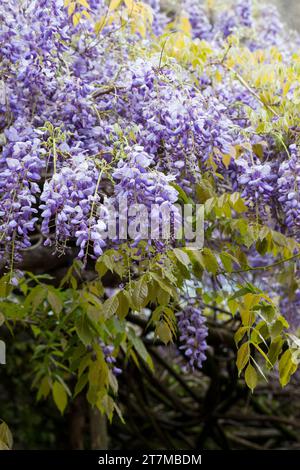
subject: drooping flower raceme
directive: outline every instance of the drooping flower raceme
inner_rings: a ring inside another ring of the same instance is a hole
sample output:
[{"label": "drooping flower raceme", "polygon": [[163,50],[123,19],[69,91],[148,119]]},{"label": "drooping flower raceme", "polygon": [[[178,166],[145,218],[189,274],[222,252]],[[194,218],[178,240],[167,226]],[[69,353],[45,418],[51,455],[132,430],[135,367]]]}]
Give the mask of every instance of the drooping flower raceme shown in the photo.
[{"label": "drooping flower raceme", "polygon": [[26,126],[24,120],[18,119],[14,126],[5,131],[6,144],[0,157],[0,252],[4,259],[31,246],[30,235],[34,230],[37,219],[37,210],[36,205],[40,190],[38,183],[41,177],[41,173],[45,165],[44,154],[40,140],[32,128]]},{"label": "drooping flower raceme", "polygon": [[[142,239],[150,239],[150,228],[156,235],[157,239],[162,238],[160,233],[164,215],[170,215],[170,238],[175,238],[176,233],[181,226],[181,214],[178,207],[175,204],[178,197],[178,193],[170,184],[174,178],[169,177],[162,173],[149,167],[153,160],[144,150],[143,147],[135,146],[129,154],[128,159],[119,163],[119,168],[112,174],[117,183],[115,187],[115,200],[118,204],[120,209],[125,202],[128,208],[128,228],[136,223],[136,214],[130,215],[131,209],[134,205],[141,205],[145,211],[145,215],[139,218],[139,229],[133,242],[137,243]],[[151,226],[151,221],[155,223],[155,227]],[[120,218],[119,223],[123,223]],[[165,245],[162,241],[161,246]]]},{"label": "drooping flower raceme", "polygon": [[[80,259],[87,254],[93,254],[97,257],[102,254],[102,249],[105,243],[101,234],[105,229],[106,225],[105,222],[106,212],[100,202],[100,196],[97,191],[97,183],[99,176],[99,172],[93,162],[86,160],[80,161],[79,157],[74,168],[64,167],[58,173],[54,174],[51,180],[45,183],[43,192],[41,196],[43,203],[40,207],[43,210],[42,215],[43,220],[41,229],[43,234],[47,237],[46,243],[51,245],[51,220],[55,226],[54,237],[57,248],[62,244],[73,238],[76,240],[76,244],[80,249],[78,255]],[[89,253],[89,244],[92,247]]]},{"label": "drooping flower raceme", "polygon": [[284,222],[288,229],[289,233],[295,236],[299,241],[300,215],[300,200],[299,196],[300,182],[300,163],[298,150],[296,145],[291,145],[289,149],[290,150],[291,158],[281,163],[278,173],[279,177],[277,183],[278,200],[282,209],[284,216]]},{"label": "drooping flower raceme", "polygon": [[188,366],[192,371],[196,368],[202,369],[202,365],[206,358],[207,343],[206,340],[208,334],[208,330],[205,324],[205,318],[202,313],[201,310],[192,304],[190,304],[181,311],[177,313],[179,335],[179,339],[181,346],[179,347],[183,352],[188,362]]}]

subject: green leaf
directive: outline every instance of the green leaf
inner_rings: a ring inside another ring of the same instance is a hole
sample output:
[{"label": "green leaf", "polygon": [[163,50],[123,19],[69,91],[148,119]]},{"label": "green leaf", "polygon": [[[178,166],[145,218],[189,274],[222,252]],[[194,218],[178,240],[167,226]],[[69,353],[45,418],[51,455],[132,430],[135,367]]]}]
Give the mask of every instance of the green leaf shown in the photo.
[{"label": "green leaf", "polygon": [[82,313],[81,314],[78,320],[76,321],[75,326],[77,334],[80,339],[85,346],[91,344],[93,337],[93,335],[89,324],[89,320],[86,314]]},{"label": "green leaf", "polygon": [[245,367],[249,361],[250,355],[250,347],[248,342],[242,344],[238,351],[237,356],[236,364],[240,375],[242,371]]},{"label": "green leaf", "polygon": [[176,247],[173,251],[174,254],[180,263],[184,265],[185,267],[189,267],[190,263],[190,259],[188,255],[184,250],[177,248]]},{"label": "green leaf", "polygon": [[247,211],[248,209],[244,202],[239,193],[235,193],[231,195],[230,200],[232,207],[237,213],[242,213]]},{"label": "green leaf", "polygon": [[292,358],[292,354],[289,348],[283,354],[280,359],[279,364],[279,372],[280,382],[283,388],[285,386],[289,383],[292,374],[294,374],[297,369],[297,365],[293,362]]},{"label": "green leaf", "polygon": [[38,285],[33,288],[30,293],[27,297],[24,304],[24,307],[27,308],[31,305],[32,314],[33,313],[35,313],[37,309],[42,303],[45,299],[47,295],[47,290],[42,286]]},{"label": "green leaf", "polygon": [[132,296],[134,304],[137,310],[139,310],[143,307],[145,306],[145,301],[147,301],[148,290],[146,277],[144,276],[136,282],[133,292]]},{"label": "green leaf", "polygon": [[258,379],[257,374],[257,373],[254,367],[249,363],[246,369],[245,374],[245,381],[247,385],[251,390],[253,392],[257,384]]},{"label": "green leaf", "polygon": [[110,422],[112,421],[113,414],[115,407],[115,403],[112,397],[108,395],[105,395],[104,397],[99,400],[98,400],[96,405],[99,410],[103,415],[104,412],[107,416]]},{"label": "green leaf", "polygon": [[117,296],[118,298],[118,306],[117,313],[119,317],[119,318],[124,319],[127,315],[129,310],[130,304],[130,299],[128,295],[127,291],[120,291]]},{"label": "green leaf", "polygon": [[251,343],[260,353],[266,361],[268,365],[272,367],[272,364],[267,355],[261,348],[258,344],[253,342],[252,340]]},{"label": "green leaf", "polygon": [[48,293],[47,298],[50,305],[52,309],[57,315],[60,314],[63,308],[63,304],[58,294],[51,290],[49,290]]},{"label": "green leaf", "polygon": [[32,331],[35,337],[38,337],[40,335],[41,331],[41,329],[35,325],[30,325]]},{"label": "green leaf", "polygon": [[118,381],[112,370],[109,370],[109,384],[113,393],[116,395],[117,395],[118,391]]},{"label": "green leaf", "polygon": [[215,256],[210,249],[206,248],[204,248],[199,255],[199,260],[204,269],[213,274],[216,274],[219,269],[219,266],[217,260]]},{"label": "green leaf", "polygon": [[242,339],[246,333],[248,330],[249,332],[249,327],[247,326],[241,326],[236,332],[234,336],[234,340],[236,344],[237,347],[239,343]]},{"label": "green leaf", "polygon": [[217,203],[216,198],[213,197],[208,199],[205,202],[205,214],[209,215],[212,211],[216,204]]},{"label": "green leaf", "polygon": [[96,400],[99,393],[105,391],[109,384],[109,368],[103,356],[102,358],[97,361],[90,363],[89,371],[88,375],[89,381],[89,392],[91,392],[89,396],[91,403]]},{"label": "green leaf", "polygon": [[0,450],[10,450],[8,446],[2,441],[0,439]]},{"label": "green leaf", "polygon": [[280,320],[276,320],[272,326],[271,325],[270,331],[271,337],[274,338],[278,336],[282,333],[283,327],[284,327],[281,321]]},{"label": "green leaf", "polygon": [[39,386],[37,394],[37,398],[38,402],[41,398],[46,398],[49,394],[51,389],[50,384],[49,377],[45,376],[42,380]]},{"label": "green leaf", "polygon": [[79,4],[80,4],[86,8],[88,9],[90,8],[89,4],[87,0],[77,0]]},{"label": "green leaf", "polygon": [[279,315],[277,319],[278,320],[281,322],[284,328],[289,328],[289,324],[285,318],[281,315]]},{"label": "green leaf", "polygon": [[261,159],[263,159],[264,155],[264,145],[262,145],[267,143],[263,142],[261,143],[253,144],[252,147],[255,154],[255,155]]},{"label": "green leaf", "polygon": [[100,278],[101,278],[107,273],[108,269],[104,262],[102,261],[102,257],[97,261],[96,266],[96,270]]},{"label": "green leaf", "polygon": [[249,310],[242,308],[240,309],[240,313],[242,321],[243,326],[247,326],[248,327],[252,326],[255,320],[255,316],[253,312]]},{"label": "green leaf", "polygon": [[204,178],[196,186],[196,194],[199,202],[204,204],[207,200],[212,199],[215,194],[215,192],[212,183],[208,179]]},{"label": "green leaf", "polygon": [[0,280],[0,298],[5,298],[9,295],[13,288],[12,284],[10,282],[10,274],[5,274],[7,275],[2,276]]},{"label": "green leaf", "polygon": [[67,394],[65,389],[62,384],[58,381],[55,381],[52,388],[52,393],[54,401],[61,414],[63,414],[67,404]]},{"label": "green leaf", "polygon": [[0,442],[6,447],[9,449],[11,449],[13,445],[13,440],[11,432],[9,429],[9,428],[5,422],[2,422],[0,425]]},{"label": "green leaf", "polygon": [[227,272],[231,273],[233,269],[233,261],[231,256],[225,252],[221,252],[223,253],[220,253],[220,258],[226,272]]},{"label": "green leaf", "polygon": [[259,321],[253,328],[251,334],[251,342],[257,344],[259,344],[263,342],[266,347],[268,347],[266,340],[268,340],[270,336],[268,327],[265,321]]},{"label": "green leaf", "polygon": [[109,5],[109,9],[112,10],[117,9],[119,6],[122,0],[111,0],[110,4]]},{"label": "green leaf", "polygon": [[258,240],[256,243],[256,249],[259,254],[264,255],[267,253],[268,249],[268,242],[266,238],[262,239],[264,240]]},{"label": "green leaf", "polygon": [[256,362],[254,358],[253,357],[251,358],[256,367],[257,370],[264,379],[267,383],[268,381],[268,380],[263,371],[260,365]]},{"label": "green leaf", "polygon": [[84,355],[79,364],[78,371],[78,377],[82,377],[81,376],[87,367],[90,365],[91,361],[90,355]]},{"label": "green leaf", "polygon": [[272,235],[272,239],[277,245],[281,247],[285,247],[287,242],[287,238],[282,234],[276,231],[272,231],[271,233]]},{"label": "green leaf", "polygon": [[280,336],[272,340],[268,353],[268,357],[273,366],[276,362],[282,350],[283,342],[283,340]]},{"label": "green leaf", "polygon": [[86,373],[81,375],[76,384],[74,392],[74,398],[82,391],[87,384],[88,382],[88,373]]},{"label": "green leaf", "polygon": [[118,301],[117,295],[114,295],[108,299],[104,302],[103,307],[104,314],[106,319],[108,319],[113,316],[116,312],[118,308],[119,304],[119,299]]},{"label": "green leaf", "polygon": [[172,341],[172,335],[171,331],[166,322],[162,321],[157,325],[155,332],[156,334],[161,340],[164,344],[167,344]]},{"label": "green leaf", "polygon": [[251,292],[254,292],[248,287],[243,287],[240,289],[231,296],[229,300],[233,300],[237,298],[242,297]]},{"label": "green leaf", "polygon": [[174,292],[172,288],[172,286],[168,285],[157,273],[153,273],[152,271],[151,276],[157,283],[158,283],[160,287],[168,293],[172,297],[174,297]]},{"label": "green leaf", "polygon": [[169,293],[164,290],[160,288],[159,288],[157,292],[157,300],[160,306],[167,305],[168,305],[170,301],[170,297]]},{"label": "green leaf", "polygon": [[231,299],[231,300],[229,299],[227,303],[228,303],[228,307],[230,311],[233,316],[237,313],[239,307],[239,303],[235,300]]},{"label": "green leaf", "polygon": [[76,26],[77,26],[81,18],[81,14],[78,12],[77,12],[73,15],[72,22],[73,20],[73,25]]}]

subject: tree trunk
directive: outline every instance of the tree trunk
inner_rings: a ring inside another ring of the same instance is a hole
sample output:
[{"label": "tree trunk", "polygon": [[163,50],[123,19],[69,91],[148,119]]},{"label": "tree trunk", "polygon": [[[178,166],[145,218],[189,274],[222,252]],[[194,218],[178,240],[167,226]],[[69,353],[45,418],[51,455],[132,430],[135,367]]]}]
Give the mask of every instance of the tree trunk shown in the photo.
[{"label": "tree trunk", "polygon": [[90,426],[91,448],[93,450],[107,450],[109,441],[108,437],[107,426],[107,419],[105,415],[102,415],[96,407],[90,407],[89,413],[90,419]]}]

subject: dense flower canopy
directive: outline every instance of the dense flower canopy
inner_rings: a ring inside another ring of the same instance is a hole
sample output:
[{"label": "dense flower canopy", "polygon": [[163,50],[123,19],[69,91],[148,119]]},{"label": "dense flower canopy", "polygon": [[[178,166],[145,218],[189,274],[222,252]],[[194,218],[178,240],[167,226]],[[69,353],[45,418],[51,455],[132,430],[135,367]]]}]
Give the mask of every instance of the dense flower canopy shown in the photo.
[{"label": "dense flower canopy", "polygon": [[[189,254],[194,270],[186,288],[193,300],[177,311],[180,345],[192,368],[200,367],[205,358],[207,330],[202,310],[219,283],[228,289],[218,299],[226,308],[235,288],[245,289],[241,295],[250,295],[253,309],[268,312],[273,301],[283,329],[289,327],[277,310],[285,314],[295,330],[300,324],[297,263],[291,268],[293,279],[279,280],[281,265],[276,269],[276,261],[282,253],[287,259],[296,257],[298,252],[300,213],[299,99],[300,95],[299,69],[300,57],[295,52],[300,42],[296,34],[287,35],[275,9],[247,0],[229,2],[169,1],[150,0],[145,2],[96,0],[72,2],[60,0],[2,0],[0,10],[0,247],[2,270],[10,270],[12,284],[17,282],[13,272],[15,267],[22,267],[23,254],[34,248],[37,240],[60,256],[70,247],[74,248],[74,257],[83,260],[83,266],[107,253],[121,251],[122,239],[104,240],[102,236],[108,222],[108,207],[114,207],[126,197],[130,204],[141,203],[150,210],[155,203],[173,210],[176,223],[181,221],[175,203],[187,202],[206,204],[205,251],[198,256]],[[160,243],[138,237],[128,245],[138,250],[131,261],[136,266],[160,254],[159,266],[163,266],[169,249],[175,247],[173,238]],[[175,320],[160,323],[157,331],[164,341]],[[185,251],[174,251],[181,264],[181,277],[187,255]],[[162,305],[166,304],[173,291],[159,280],[165,290]],[[245,270],[242,282],[234,276],[228,282],[228,274]],[[104,346],[108,359],[114,349]],[[178,287],[182,298],[183,283],[181,278]],[[228,305],[234,310],[235,299],[231,298]],[[274,263],[274,270],[263,269]],[[256,280],[258,291],[250,283]],[[244,220],[238,215],[247,212]]]},{"label": "dense flower canopy", "polygon": [[[101,248],[94,235],[98,222],[90,209],[100,201],[98,178],[103,176],[103,165],[109,164],[112,169],[119,164],[132,166],[131,148],[136,142],[152,163],[151,172],[156,171],[173,176],[177,183],[191,195],[194,183],[200,181],[207,162],[210,158],[225,179],[257,206],[269,203],[271,208],[278,196],[285,218],[284,223],[291,231],[297,223],[298,196],[292,192],[293,178],[284,154],[280,157],[270,137],[265,153],[276,152],[276,159],[261,160],[245,150],[237,161],[232,160],[226,169],[221,155],[231,154],[233,146],[257,143],[261,138],[250,125],[247,115],[248,108],[256,110],[262,106],[241,82],[225,78],[215,85],[209,71],[201,68],[197,71],[199,84],[197,89],[189,67],[184,69],[171,59],[161,66],[159,53],[152,52],[154,39],[149,31],[141,46],[149,52],[138,58],[134,46],[140,47],[139,34],[119,32],[114,25],[104,27],[99,38],[92,28],[92,19],[104,17],[109,7],[105,2],[91,2],[91,19],[74,26],[62,1],[20,3],[9,0],[2,4],[1,53],[2,67],[1,94],[2,150],[1,165],[1,245],[4,259],[17,256],[32,243],[30,236],[42,214],[41,233],[47,237],[47,243],[54,240],[63,244],[70,239],[75,239],[80,247],[79,256],[84,256],[85,241],[82,234],[89,231],[92,243],[91,254],[101,255]],[[235,3],[234,9],[221,10],[211,22],[208,6],[189,1],[176,6],[179,15],[188,21],[195,41],[208,40],[216,55],[223,50],[227,38],[241,27],[241,40],[250,51],[277,45],[287,59],[291,56],[286,49],[281,26],[275,12],[270,22],[255,18],[250,0]],[[150,2],[154,15],[162,21],[159,2]],[[116,189],[116,199],[126,184],[124,180]],[[121,148],[120,133],[127,142]],[[297,155],[297,147],[290,151]],[[51,232],[50,228],[52,221],[55,227]]]}]

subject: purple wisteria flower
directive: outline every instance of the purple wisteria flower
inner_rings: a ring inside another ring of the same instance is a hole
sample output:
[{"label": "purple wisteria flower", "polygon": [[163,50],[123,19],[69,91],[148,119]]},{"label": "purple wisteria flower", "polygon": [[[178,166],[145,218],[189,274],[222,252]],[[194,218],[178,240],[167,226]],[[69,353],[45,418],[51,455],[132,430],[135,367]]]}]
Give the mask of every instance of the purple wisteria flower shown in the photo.
[{"label": "purple wisteria flower", "polygon": [[[141,36],[126,29],[119,32],[114,24],[105,26],[100,41],[93,26],[94,19],[106,16],[108,5],[105,0],[89,0],[91,17],[74,27],[62,0],[2,0],[0,12],[1,79],[0,84],[0,254],[5,263],[13,257],[21,258],[21,251],[30,247],[33,231],[41,231],[48,244],[53,242],[60,251],[70,242],[77,243],[80,257],[101,255],[105,245],[102,234],[105,229],[107,213],[102,204],[104,194],[96,190],[99,169],[96,163],[102,160],[112,164],[110,170],[113,188],[109,198],[110,205],[115,205],[126,196],[130,203],[142,203],[149,209],[154,203],[174,212],[174,226],[181,220],[175,208],[178,195],[172,184],[176,182],[192,199],[196,190],[196,185],[211,165],[237,190],[251,203],[278,208],[284,222],[279,228],[293,235],[299,228],[298,175],[298,153],[291,147],[291,160],[280,154],[280,167],[274,163],[276,148],[270,144],[270,150],[260,162],[247,151],[225,168],[221,157],[230,154],[233,146],[256,143],[256,136],[247,114],[248,108],[258,112],[262,104],[239,82],[226,74],[218,84],[206,70],[191,73],[190,65],[184,67],[175,59],[156,53],[139,57],[131,52]],[[216,53],[224,52],[224,39],[239,30],[243,44],[249,50],[278,46],[285,61],[290,57],[290,47],[275,10],[254,5],[248,0],[227,3],[212,15],[207,5],[199,1],[188,0],[178,4],[175,12],[190,19],[193,39],[209,41]],[[154,13],[154,34],[160,34],[170,20],[159,0],[147,0]],[[44,124],[51,123],[53,129],[64,135],[63,139],[50,143],[51,137]],[[151,33],[141,42],[151,50]],[[110,34],[114,30],[113,41]]]},{"label": "purple wisteria flower", "polygon": [[289,147],[291,158],[281,163],[279,170],[279,177],[277,183],[278,200],[282,209],[284,216],[284,221],[290,233],[295,235],[299,240],[300,214],[300,200],[299,196],[300,182],[300,162],[299,153],[296,145],[294,144]]},{"label": "purple wisteria flower", "polygon": [[[130,216],[130,210],[133,205],[142,205],[146,212],[146,219],[141,220],[141,224],[146,223],[145,231],[141,226],[139,233],[134,241],[137,243],[141,240],[140,234],[144,233],[151,243],[149,230],[150,218],[152,216],[155,226],[150,228],[155,231],[155,228],[159,231],[162,223],[163,214],[168,212],[173,219],[173,237],[181,226],[181,214],[178,208],[175,204],[178,198],[178,191],[169,184],[175,179],[149,167],[153,162],[153,158],[144,151],[143,147],[135,146],[130,152],[126,160],[120,161],[119,166],[113,174],[114,179],[118,182],[115,187],[115,200],[120,208],[124,203],[128,206],[128,214],[129,228],[133,223],[136,216]],[[123,223],[120,218],[119,223]],[[159,232],[157,236],[159,239]]]},{"label": "purple wisteria flower", "polygon": [[206,359],[207,344],[206,339],[208,334],[208,330],[205,324],[205,318],[199,308],[197,308],[192,302],[183,309],[183,310],[177,313],[179,336],[179,340],[182,345],[178,348],[183,351],[188,363],[187,369],[191,369],[192,371],[196,368],[201,369],[203,363]]},{"label": "purple wisteria flower", "polygon": [[[56,246],[63,244],[68,240],[74,238],[79,249],[78,257],[82,258],[87,254],[92,254],[96,257],[100,256],[105,245],[102,234],[106,227],[106,223],[105,218],[107,214],[104,208],[100,203],[100,195],[96,191],[99,172],[95,167],[93,163],[86,160],[80,161],[78,157],[79,163],[72,168],[63,167],[59,173],[54,174],[51,180],[45,183],[43,192],[40,197],[43,202],[40,207],[43,211],[41,215],[43,220],[41,228],[43,234],[47,236],[46,245],[51,244],[51,221],[53,221],[55,227],[55,231],[54,235]],[[89,244],[92,248],[89,253]]]},{"label": "purple wisteria flower", "polygon": [[108,345],[101,341],[100,343],[100,347],[101,347],[106,361],[108,365],[112,367],[113,374],[116,376],[120,375],[123,371],[115,365],[116,363],[116,359],[114,355],[113,354],[115,349],[113,345]]}]

